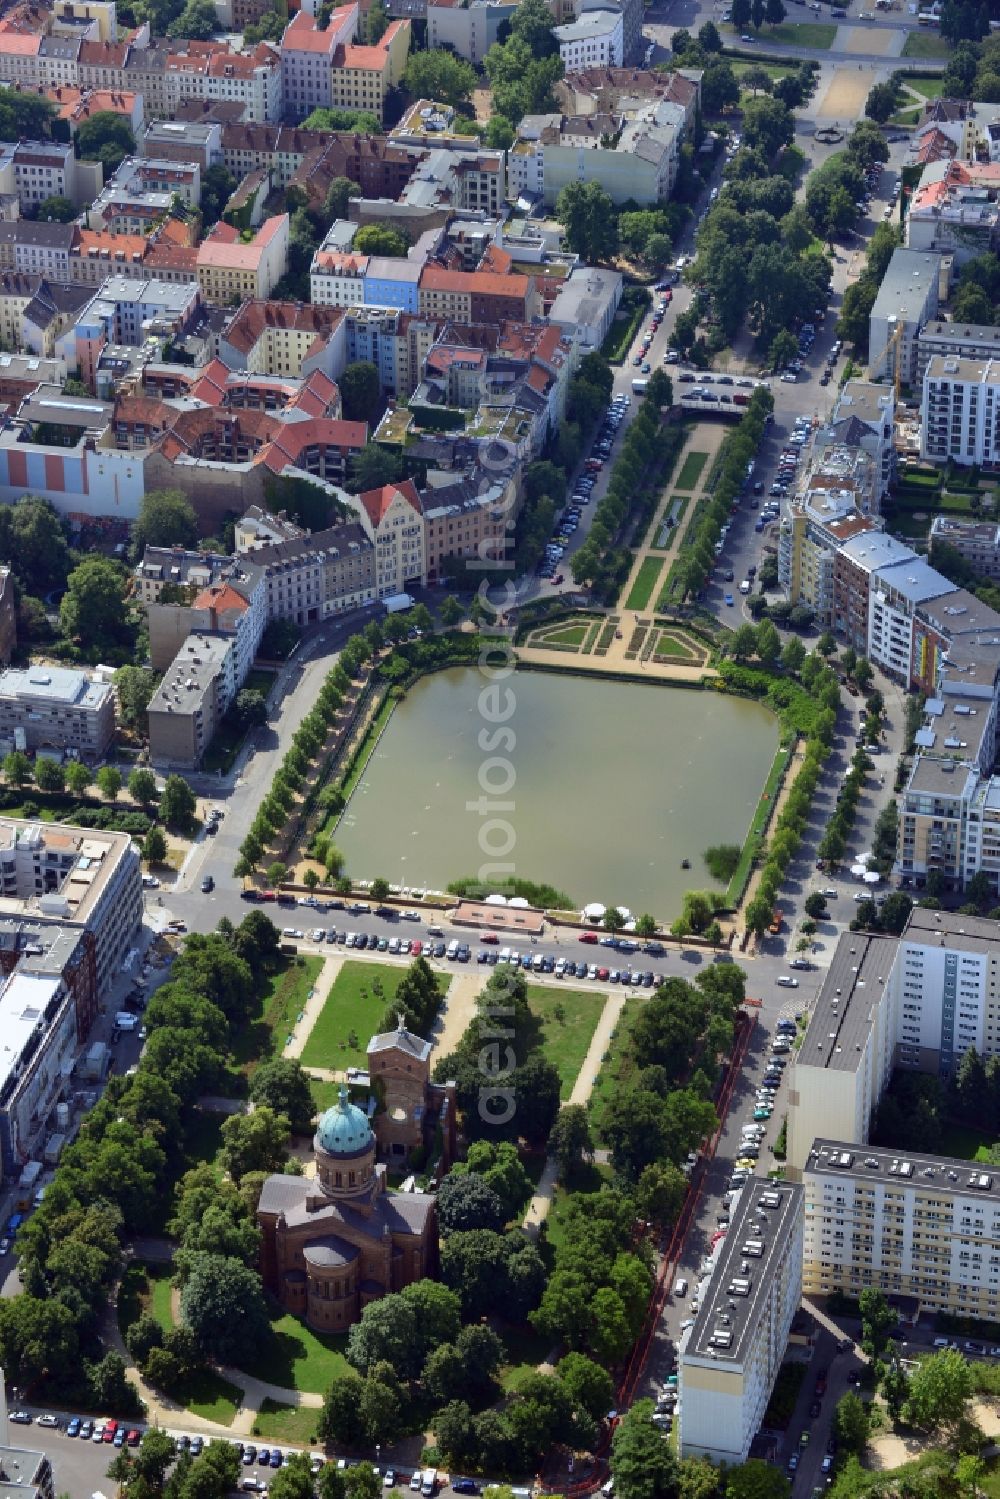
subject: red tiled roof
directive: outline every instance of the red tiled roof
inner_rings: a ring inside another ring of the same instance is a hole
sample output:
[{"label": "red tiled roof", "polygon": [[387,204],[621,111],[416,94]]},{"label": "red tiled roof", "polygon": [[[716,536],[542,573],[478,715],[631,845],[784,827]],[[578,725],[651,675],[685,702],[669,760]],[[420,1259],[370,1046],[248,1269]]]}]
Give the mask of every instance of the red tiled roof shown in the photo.
[{"label": "red tiled roof", "polygon": [[335,48],[338,30],[352,6],[343,6],[333,11],[326,29],[318,31],[314,18],[304,11],[299,11],[286,28],[281,41],[282,50],[332,54]]},{"label": "red tiled roof", "polygon": [[363,492],[358,497],[373,525],[377,527],[381,522],[397,494],[402,496],[418,514],[422,513],[418,492],[412,478],[398,483],[388,484],[379,488]]},{"label": "red tiled roof", "polygon": [[422,271],[419,284],[421,289],[468,293],[474,295],[486,295],[527,298],[530,289],[533,285],[533,278],[519,275],[507,276],[489,271],[451,271],[429,263]]},{"label": "red tiled roof", "polygon": [[193,602],[193,609],[211,610],[214,614],[233,610],[246,613],[248,606],[247,600],[228,583],[221,583],[208,586],[197,595]]}]

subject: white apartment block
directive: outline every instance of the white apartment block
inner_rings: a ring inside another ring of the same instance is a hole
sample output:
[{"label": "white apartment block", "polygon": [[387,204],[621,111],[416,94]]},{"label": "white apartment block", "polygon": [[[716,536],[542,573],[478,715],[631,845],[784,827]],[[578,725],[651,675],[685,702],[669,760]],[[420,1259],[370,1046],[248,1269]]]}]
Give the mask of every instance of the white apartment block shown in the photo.
[{"label": "white apartment block", "polygon": [[752,1178],[740,1193],[726,1238],[722,1242],[694,1324],[681,1339],[678,1364],[680,1395],[679,1442],[681,1457],[704,1456],[716,1463],[740,1464],[746,1459],[765,1412],[784,1355],[802,1293],[803,1191],[797,1184]]},{"label": "white apartment block", "polygon": [[901,382],[909,384],[915,380],[917,365],[917,336],[922,326],[938,313],[942,255],[898,247],[893,254],[882,281],[870,315],[869,344],[869,379],[892,379],[898,369]]},{"label": "white apartment block", "polygon": [[1000,1172],[967,1161],[906,1153],[823,1138],[815,1140],[803,1174],[805,1225],[803,1253],[803,1290],[806,1295],[826,1295],[838,1290],[855,1297],[868,1286],[915,1299],[920,1309],[995,1322],[1000,1304]]},{"label": "white apartment block", "polygon": [[954,585],[922,559],[913,554],[906,562],[875,569],[872,575],[869,595],[868,658],[899,680],[909,684],[914,652],[915,615],[918,607],[932,600],[955,592]]},{"label": "white apartment block", "polygon": [[927,362],[923,380],[921,414],[921,457],[936,463],[951,461],[964,465],[995,464],[1000,454],[1000,362],[992,358],[976,359],[934,355]]},{"label": "white apartment block", "polygon": [[621,67],[623,63],[624,37],[624,19],[621,12],[597,10],[582,13],[575,21],[553,28],[567,75],[596,67]]},{"label": "white apartment block", "polygon": [[788,1169],[793,1180],[801,1175],[817,1137],[867,1142],[872,1117],[894,1067],[950,1076],[970,1045],[986,1056],[1000,1054],[1000,926],[984,919],[915,907],[901,939],[846,932],[840,939],[789,1076]]},{"label": "white apartment block", "polygon": [[34,823],[5,817],[0,818],[0,916],[85,928],[93,934],[99,996],[120,975],[142,919],[141,867],[138,850],[129,835],[73,827],[63,824]]}]

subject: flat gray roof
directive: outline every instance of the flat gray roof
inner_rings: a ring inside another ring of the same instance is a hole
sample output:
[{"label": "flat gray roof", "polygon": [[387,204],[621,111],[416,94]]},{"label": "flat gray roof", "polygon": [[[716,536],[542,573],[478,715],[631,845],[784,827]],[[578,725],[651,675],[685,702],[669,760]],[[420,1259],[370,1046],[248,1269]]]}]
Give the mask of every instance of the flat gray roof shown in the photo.
[{"label": "flat gray roof", "polygon": [[0,672],[0,698],[69,705],[96,710],[113,692],[110,686],[90,678],[82,671],[56,667],[36,665],[23,670],[11,669]]},{"label": "flat gray roof", "polygon": [[976,781],[976,772],[969,767],[958,764],[953,760],[934,759],[924,755],[917,755],[905,791],[929,795],[959,798],[971,794],[972,786],[968,783]]},{"label": "flat gray roof", "polygon": [[702,1304],[683,1351],[682,1360],[742,1365],[762,1305],[768,1296],[774,1271],[784,1252],[800,1211],[801,1185],[752,1177],[741,1191],[709,1283],[703,1291]]},{"label": "flat gray roof", "polygon": [[874,1008],[880,1002],[898,947],[896,938],[849,932],[841,936],[815,1005],[812,1016],[795,1064],[854,1072],[871,1029]]},{"label": "flat gray roof", "polygon": [[845,540],[841,547],[841,552],[870,573],[880,568],[890,567],[897,563],[901,563],[916,559],[916,555],[910,547],[884,532],[876,531],[868,531]]},{"label": "flat gray roof", "polygon": [[876,579],[910,602],[921,603],[930,599],[937,599],[957,591],[952,583],[923,559],[912,553],[910,561],[891,562],[875,569]]},{"label": "flat gray roof", "polygon": [[944,911],[940,911],[914,906],[903,934],[903,940],[938,943],[960,949],[975,942],[985,943],[992,949],[1000,951],[1000,923],[985,918]]},{"label": "flat gray roof", "polygon": [[948,1157],[817,1138],[804,1168],[804,1175],[833,1175],[867,1181],[881,1180],[889,1184],[903,1184],[955,1195],[972,1195],[1000,1203],[1000,1168]]},{"label": "flat gray roof", "polygon": [[906,317],[915,315],[922,310],[930,287],[938,280],[942,256],[938,253],[914,250],[898,247],[894,252],[880,286],[871,314],[873,318]]}]

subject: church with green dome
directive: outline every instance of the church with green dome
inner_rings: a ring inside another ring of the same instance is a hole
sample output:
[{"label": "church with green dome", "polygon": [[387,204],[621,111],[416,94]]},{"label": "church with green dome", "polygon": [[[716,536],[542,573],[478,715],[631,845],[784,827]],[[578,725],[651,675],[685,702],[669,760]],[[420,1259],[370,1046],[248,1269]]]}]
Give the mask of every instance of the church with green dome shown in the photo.
[{"label": "church with green dome", "polygon": [[338,1102],[320,1117],[313,1140],[315,1176],[271,1175],[264,1183],[256,1215],[262,1232],[261,1269],[265,1284],[287,1310],[321,1332],[341,1331],[355,1323],[368,1303],[436,1272],[438,1239],[435,1197],[425,1193],[389,1193],[384,1165],[376,1161],[376,1138],[366,1111],[350,1101],[346,1087],[341,1087]]}]

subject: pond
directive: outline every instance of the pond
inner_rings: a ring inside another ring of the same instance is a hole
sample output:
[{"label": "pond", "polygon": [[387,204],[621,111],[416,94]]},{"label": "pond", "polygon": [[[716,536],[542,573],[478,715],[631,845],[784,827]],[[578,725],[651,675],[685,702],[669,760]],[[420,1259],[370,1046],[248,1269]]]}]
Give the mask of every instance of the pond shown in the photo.
[{"label": "pond", "polygon": [[394,884],[443,890],[455,878],[478,875],[489,862],[511,863],[514,875],[564,890],[578,907],[594,900],[669,919],[678,913],[685,889],[713,887],[702,854],[711,844],[743,842],[779,741],[778,720],[760,704],[712,692],[522,671],[493,688],[476,668],[461,667],[421,679],[395,709],[334,835],[354,879],[382,876]]}]

